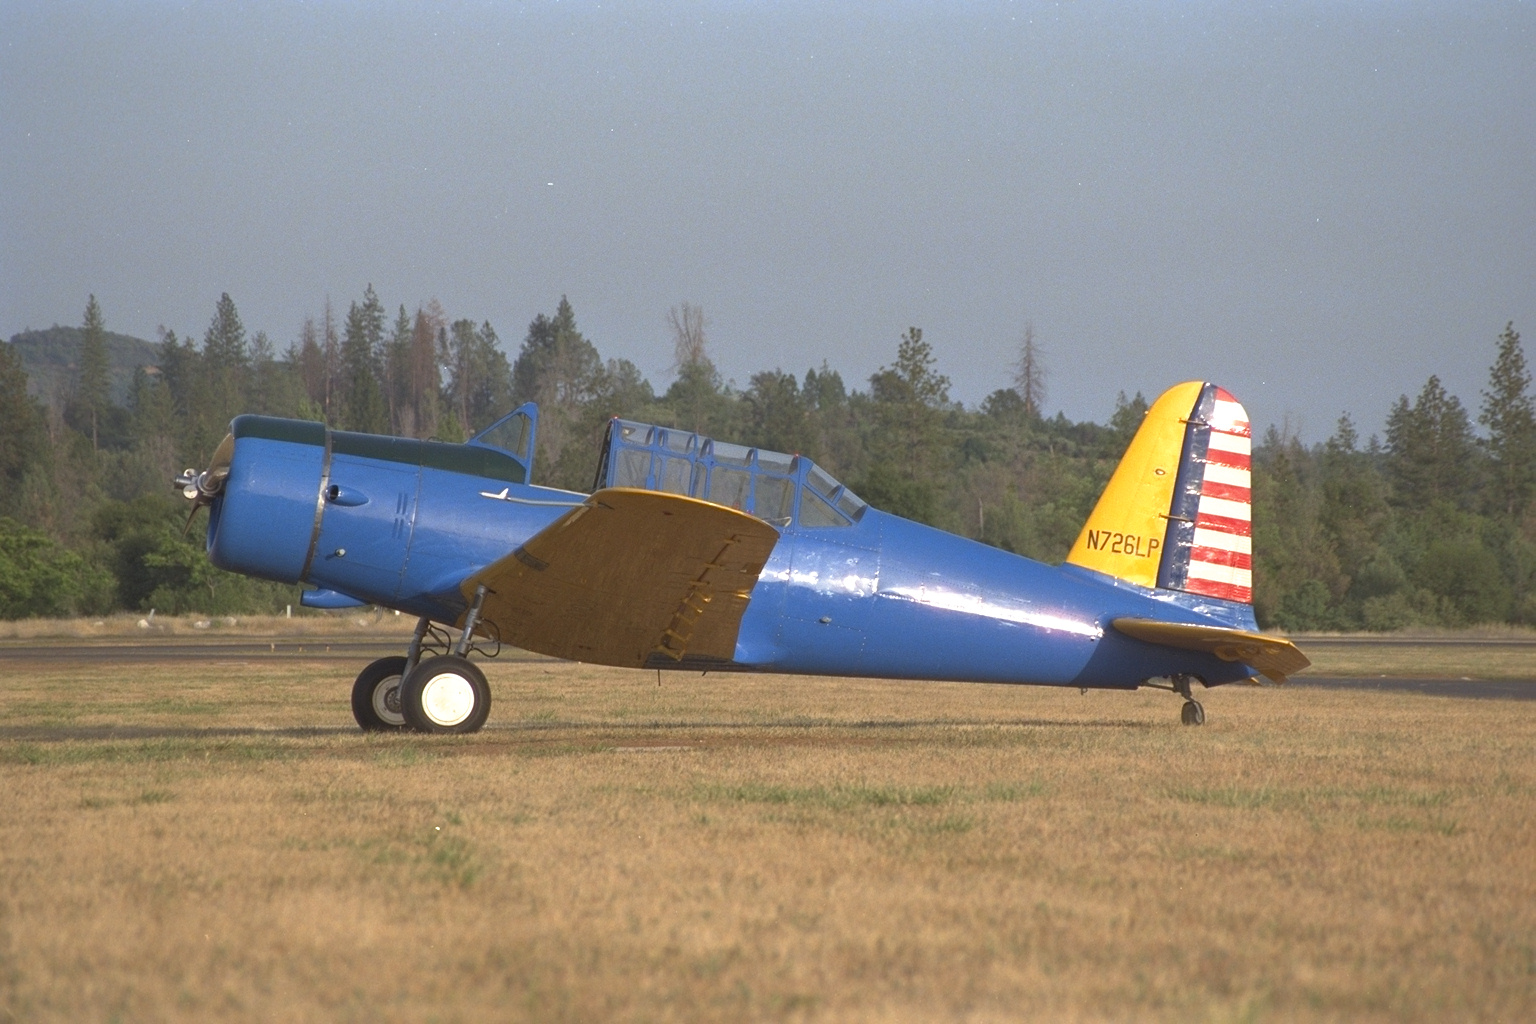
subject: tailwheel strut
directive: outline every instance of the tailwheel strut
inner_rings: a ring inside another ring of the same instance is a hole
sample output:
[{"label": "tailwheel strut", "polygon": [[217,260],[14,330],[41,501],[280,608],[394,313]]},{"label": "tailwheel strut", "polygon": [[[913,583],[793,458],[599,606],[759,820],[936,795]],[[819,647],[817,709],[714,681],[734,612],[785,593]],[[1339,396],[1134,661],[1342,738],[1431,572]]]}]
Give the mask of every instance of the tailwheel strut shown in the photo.
[{"label": "tailwheel strut", "polygon": [[1203,706],[1193,698],[1191,688],[1192,676],[1185,674],[1173,676],[1172,682],[1174,691],[1185,698],[1185,702],[1181,710],[1181,724],[1198,726],[1205,724],[1205,712]]}]

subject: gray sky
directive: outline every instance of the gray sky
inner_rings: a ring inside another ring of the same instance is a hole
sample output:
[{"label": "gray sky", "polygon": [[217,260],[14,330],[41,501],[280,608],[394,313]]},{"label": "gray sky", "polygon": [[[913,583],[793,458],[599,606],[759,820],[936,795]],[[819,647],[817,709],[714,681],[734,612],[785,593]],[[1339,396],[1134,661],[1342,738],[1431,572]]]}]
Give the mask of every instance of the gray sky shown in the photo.
[{"label": "gray sky", "polygon": [[919,325],[967,405],[1008,382],[1026,321],[1046,349],[1050,410],[1102,421],[1116,396],[1202,376],[1232,389],[1260,424],[1286,420],[1317,441],[1347,408],[1366,433],[1379,429],[1391,401],[1437,372],[1475,413],[1499,331],[1512,318],[1536,361],[1536,20],[1531,3],[840,3],[312,3],[0,2],[0,334],[80,320],[87,292],[99,296],[109,328],[153,339],[160,324],[201,337],[221,291],[233,296],[247,327],[286,347],[329,295],[342,311],[371,282],[389,309],[438,297],[450,314],[490,320],[514,356],[529,320],[569,295],[582,329],[606,357],[632,358],[660,389],[670,380],[666,309],[684,299],[705,307],[715,362],[742,386],[757,369],[804,370],[825,360],[855,387],[893,357],[902,330]]}]

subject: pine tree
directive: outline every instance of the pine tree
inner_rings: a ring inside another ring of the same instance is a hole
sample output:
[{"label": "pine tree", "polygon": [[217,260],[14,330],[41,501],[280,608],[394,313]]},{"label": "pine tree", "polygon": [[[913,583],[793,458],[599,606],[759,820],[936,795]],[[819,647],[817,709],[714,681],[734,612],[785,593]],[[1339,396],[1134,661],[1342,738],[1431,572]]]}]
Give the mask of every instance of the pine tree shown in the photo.
[{"label": "pine tree", "polygon": [[408,413],[410,403],[409,386],[409,366],[411,350],[412,322],[406,311],[405,305],[400,304],[391,336],[387,344],[383,365],[383,381],[388,411],[389,428],[392,433],[402,436],[409,435],[414,424],[414,417]]},{"label": "pine tree", "polygon": [[411,422],[406,432],[415,437],[433,437],[437,430],[441,392],[441,376],[436,351],[437,326],[425,310],[418,309],[412,328],[407,373],[408,404]]},{"label": "pine tree", "polygon": [[343,392],[340,403],[344,429],[370,433],[382,433],[388,429],[387,412],[377,370],[377,358],[382,342],[384,315],[382,307],[369,284],[363,304],[351,303],[346,320],[340,354]]},{"label": "pine tree", "polygon": [[1402,395],[1389,415],[1386,426],[1389,476],[1393,484],[1397,503],[1412,510],[1445,499],[1466,508],[1473,501],[1472,485],[1475,479],[1475,444],[1466,412],[1459,400],[1446,392],[1437,376],[1431,376],[1413,405]]},{"label": "pine tree", "polygon": [[265,331],[258,331],[251,340],[249,352],[250,368],[246,397],[246,407],[242,410],[270,415],[276,411],[274,403],[276,397],[277,369],[273,346]]},{"label": "pine tree", "polygon": [[80,345],[78,379],[76,395],[88,418],[93,449],[99,449],[99,419],[109,400],[110,376],[110,365],[106,342],[104,320],[95,296],[90,294],[85,312]]},{"label": "pine tree", "polygon": [[935,479],[943,463],[943,412],[949,406],[948,378],[935,372],[936,359],[920,328],[912,327],[901,337],[895,363],[870,376],[873,427],[867,445],[871,465],[857,488],[871,502],[910,518],[937,525],[939,488]]},{"label": "pine tree", "polygon": [[531,323],[511,372],[511,403],[537,402],[540,416],[536,462],[545,466],[558,466],[565,446],[577,436],[583,407],[597,395],[603,367],[599,351],[579,331],[572,305],[563,295],[552,318],[540,313]]},{"label": "pine tree", "polygon": [[810,445],[807,412],[797,379],[794,375],[776,370],[757,373],[751,377],[749,389],[741,396],[748,410],[747,431],[742,440],[746,443],[783,452],[808,452]]},{"label": "pine tree", "polygon": [[324,389],[321,405],[326,422],[335,422],[342,416],[342,363],[340,342],[331,300],[328,294],[324,306],[320,344],[324,371],[323,375]]},{"label": "pine tree", "polygon": [[1391,510],[1386,501],[1386,486],[1369,453],[1360,451],[1358,433],[1348,413],[1340,416],[1333,436],[1325,443],[1321,456],[1321,506],[1318,514],[1326,537],[1331,537],[1344,583],[1345,614],[1353,620],[1342,624],[1360,625],[1360,605],[1365,599],[1383,595],[1402,574],[1380,543],[1390,524]]},{"label": "pine tree", "polygon": [[247,349],[244,328],[234,303],[227,292],[222,294],[216,306],[215,314],[205,335],[203,354],[210,367],[218,370],[243,368],[247,365],[249,356]]},{"label": "pine tree", "polygon": [[1518,334],[1510,321],[1500,337],[1497,357],[1490,370],[1489,389],[1483,392],[1483,405],[1479,420],[1488,430],[1487,449],[1490,456],[1492,473],[1491,504],[1503,515],[1514,519],[1523,512],[1536,488],[1536,410],[1528,390],[1531,382]]},{"label": "pine tree", "polygon": [[204,426],[211,430],[222,429],[222,425],[243,410],[245,403],[244,391],[249,360],[244,328],[234,303],[227,292],[220,296],[215,313],[205,334],[202,355],[203,383],[202,408],[209,421]]},{"label": "pine tree", "polygon": [[1122,390],[1117,396],[1116,405],[1109,422],[1111,446],[1115,449],[1108,453],[1117,459],[1129,445],[1145,418],[1150,405],[1139,390],[1129,401]]},{"label": "pine tree", "polygon": [[43,412],[27,392],[27,378],[20,355],[12,345],[0,343],[0,479],[5,485],[0,491],[0,507],[9,507],[27,470],[45,456],[47,440],[44,431]]},{"label": "pine tree", "polygon": [[290,355],[290,362],[296,365],[304,391],[311,403],[323,413],[326,404],[328,389],[326,358],[320,344],[320,333],[312,317],[307,317],[304,322],[297,351]]}]

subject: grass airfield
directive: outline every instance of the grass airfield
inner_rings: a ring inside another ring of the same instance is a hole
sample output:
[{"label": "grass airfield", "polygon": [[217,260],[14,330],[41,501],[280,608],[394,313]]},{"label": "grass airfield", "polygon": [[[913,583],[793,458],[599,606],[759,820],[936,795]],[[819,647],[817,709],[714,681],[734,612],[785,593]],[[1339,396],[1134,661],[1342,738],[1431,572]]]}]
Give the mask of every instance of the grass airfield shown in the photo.
[{"label": "grass airfield", "polygon": [[0,1020],[877,1020],[1517,1020],[1536,1016],[1536,702],[1231,686],[1206,693],[1207,726],[1181,728],[1173,695],[760,676],[662,676],[511,656],[485,663],[494,694],[490,727],[474,737],[362,736],[352,724],[346,698],[359,663],[325,654],[208,661],[114,662],[7,659],[0,708]]}]

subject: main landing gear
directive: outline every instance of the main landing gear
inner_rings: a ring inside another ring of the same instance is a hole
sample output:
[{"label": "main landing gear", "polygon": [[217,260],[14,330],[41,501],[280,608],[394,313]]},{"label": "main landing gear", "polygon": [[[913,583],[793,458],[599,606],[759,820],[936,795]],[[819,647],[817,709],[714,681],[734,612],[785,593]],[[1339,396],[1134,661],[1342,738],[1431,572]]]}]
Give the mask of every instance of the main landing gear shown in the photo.
[{"label": "main landing gear", "polygon": [[[407,655],[382,658],[365,667],[355,681],[352,693],[352,708],[356,721],[365,732],[411,730],[430,733],[471,733],[480,730],[488,717],[491,695],[483,672],[467,658],[486,589],[480,586],[460,636],[447,653],[422,658],[423,647],[432,626],[425,616],[418,623]],[[440,642],[447,642],[439,631]]]}]

